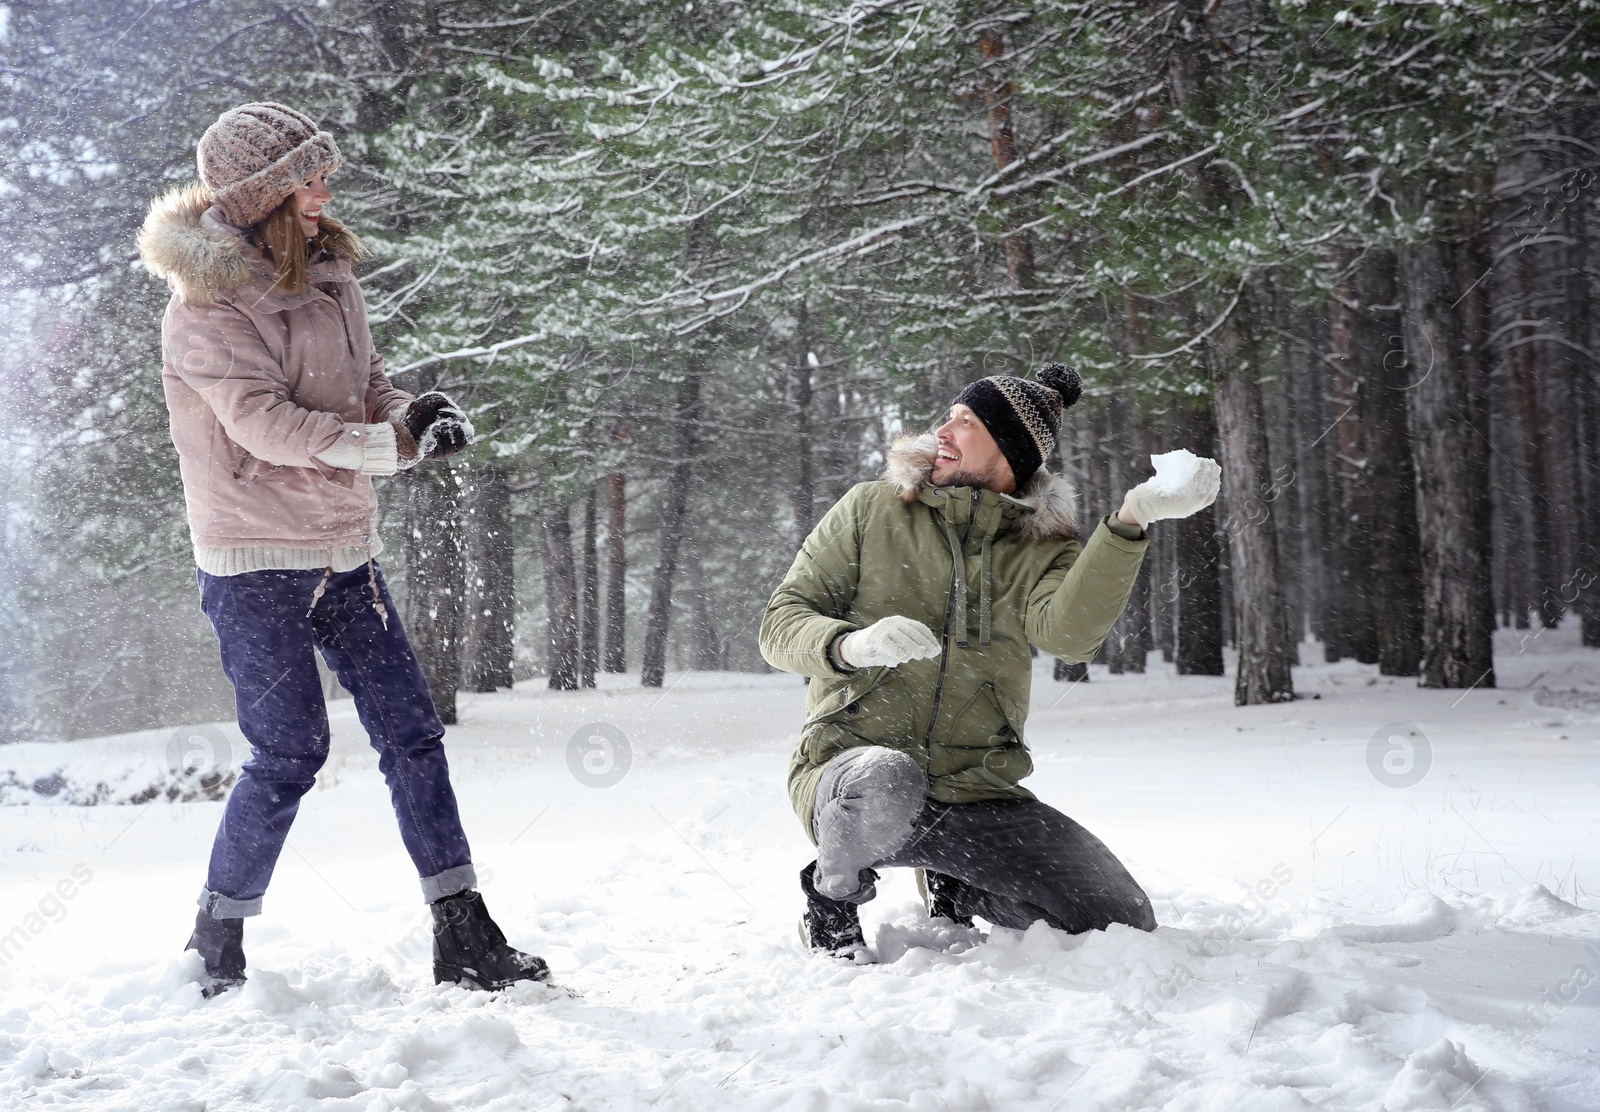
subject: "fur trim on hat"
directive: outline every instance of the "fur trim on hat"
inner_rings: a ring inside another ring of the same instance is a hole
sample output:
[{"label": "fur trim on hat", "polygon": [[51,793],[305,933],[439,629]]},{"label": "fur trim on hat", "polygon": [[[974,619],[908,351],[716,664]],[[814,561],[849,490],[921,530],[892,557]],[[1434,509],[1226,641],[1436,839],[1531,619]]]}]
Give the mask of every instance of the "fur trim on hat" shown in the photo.
[{"label": "fur trim on hat", "polygon": [[[1019,535],[1028,540],[1043,541],[1063,541],[1077,538],[1076,489],[1069,479],[1039,469],[1013,497],[1033,511],[1022,515],[1015,526]],[[915,502],[921,492],[929,483],[937,453],[937,440],[932,433],[898,437],[887,452],[885,477],[894,487],[898,497],[908,505]]]},{"label": "fur trim on hat", "polygon": [[[197,181],[174,189],[153,201],[136,241],[145,266],[158,277],[166,278],[180,298],[190,305],[209,304],[229,296],[260,270],[268,283],[273,279],[264,259],[253,263],[255,253],[242,233],[213,231],[202,225],[202,218],[214,201],[210,189]],[[354,263],[363,257],[357,239],[345,229],[326,227],[322,243],[331,255]]]}]

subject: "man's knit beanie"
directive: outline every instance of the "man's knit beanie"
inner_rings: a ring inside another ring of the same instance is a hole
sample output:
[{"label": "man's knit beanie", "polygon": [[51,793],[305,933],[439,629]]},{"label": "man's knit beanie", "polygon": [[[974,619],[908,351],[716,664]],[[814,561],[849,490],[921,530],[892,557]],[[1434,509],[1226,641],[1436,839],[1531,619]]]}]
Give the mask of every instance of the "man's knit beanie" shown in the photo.
[{"label": "man's knit beanie", "polygon": [[1079,400],[1082,390],[1081,378],[1076,371],[1059,362],[1049,362],[1038,371],[1036,382],[1010,376],[992,376],[973,382],[964,388],[955,400],[955,404],[965,405],[978,415],[1010,465],[1019,491],[1054,451],[1062,411]]},{"label": "man's knit beanie", "polygon": [[341,156],[332,135],[320,130],[312,119],[282,104],[267,102],[245,104],[223,113],[204,133],[197,148],[198,172],[229,223],[240,228],[250,227],[267,216],[301,185],[313,177],[326,176],[341,164]]}]

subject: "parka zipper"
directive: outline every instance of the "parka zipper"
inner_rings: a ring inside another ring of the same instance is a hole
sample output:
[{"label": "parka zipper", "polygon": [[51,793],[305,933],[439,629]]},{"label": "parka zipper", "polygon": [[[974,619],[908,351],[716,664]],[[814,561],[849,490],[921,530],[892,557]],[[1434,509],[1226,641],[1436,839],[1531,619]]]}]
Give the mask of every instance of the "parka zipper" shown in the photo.
[{"label": "parka zipper", "polygon": [[[931,755],[931,739],[936,723],[942,696],[942,689],[946,676],[950,651],[949,638],[956,588],[956,576],[961,574],[963,569],[953,567],[941,637],[942,650],[929,724],[925,733],[923,746]],[[961,539],[963,561],[965,548],[975,521],[980,494],[979,490],[974,487],[968,522]]]}]

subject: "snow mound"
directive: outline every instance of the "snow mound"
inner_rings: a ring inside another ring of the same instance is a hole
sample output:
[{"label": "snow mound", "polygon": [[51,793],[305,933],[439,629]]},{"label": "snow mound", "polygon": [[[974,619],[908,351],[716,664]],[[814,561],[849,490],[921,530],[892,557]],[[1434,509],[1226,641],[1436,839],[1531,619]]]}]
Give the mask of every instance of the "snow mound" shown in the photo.
[{"label": "snow mound", "polygon": [[25,780],[12,771],[5,771],[0,782],[0,806],[33,805],[58,805],[85,806],[208,801],[222,801],[238,776],[232,770],[224,773],[198,766],[185,767],[175,772],[163,769],[123,769],[107,778],[85,770],[63,766]]},{"label": "snow mound", "polygon": [[1460,1043],[1442,1037],[1438,1042],[1411,1054],[1386,1091],[1382,1106],[1384,1112],[1408,1112],[1412,1110],[1489,1109],[1495,1107],[1480,1093],[1472,1101],[1473,1091],[1488,1073],[1474,1064]]},{"label": "snow mound", "polygon": [[146,731],[109,738],[67,742],[28,742],[5,747],[5,767],[0,770],[0,806],[37,805],[101,806],[106,805],[142,805],[155,802],[178,803],[223,800],[237,777],[237,762],[249,751],[234,725],[200,724],[169,730]]}]

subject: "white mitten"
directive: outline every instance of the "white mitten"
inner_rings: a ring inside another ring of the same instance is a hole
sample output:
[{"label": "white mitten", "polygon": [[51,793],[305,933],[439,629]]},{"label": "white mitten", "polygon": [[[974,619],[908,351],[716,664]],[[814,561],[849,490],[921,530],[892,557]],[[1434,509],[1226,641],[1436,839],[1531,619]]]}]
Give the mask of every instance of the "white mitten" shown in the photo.
[{"label": "white mitten", "polygon": [[879,620],[869,627],[848,633],[839,644],[839,655],[847,665],[853,668],[886,666],[893,667],[911,660],[936,656],[942,651],[940,641],[927,625],[907,617],[894,615]]},{"label": "white mitten", "polygon": [[1127,492],[1126,500],[1129,510],[1143,528],[1153,521],[1187,517],[1212,504],[1219,491],[1221,471],[1215,460],[1197,456],[1184,448],[1150,457],[1156,475]]}]

